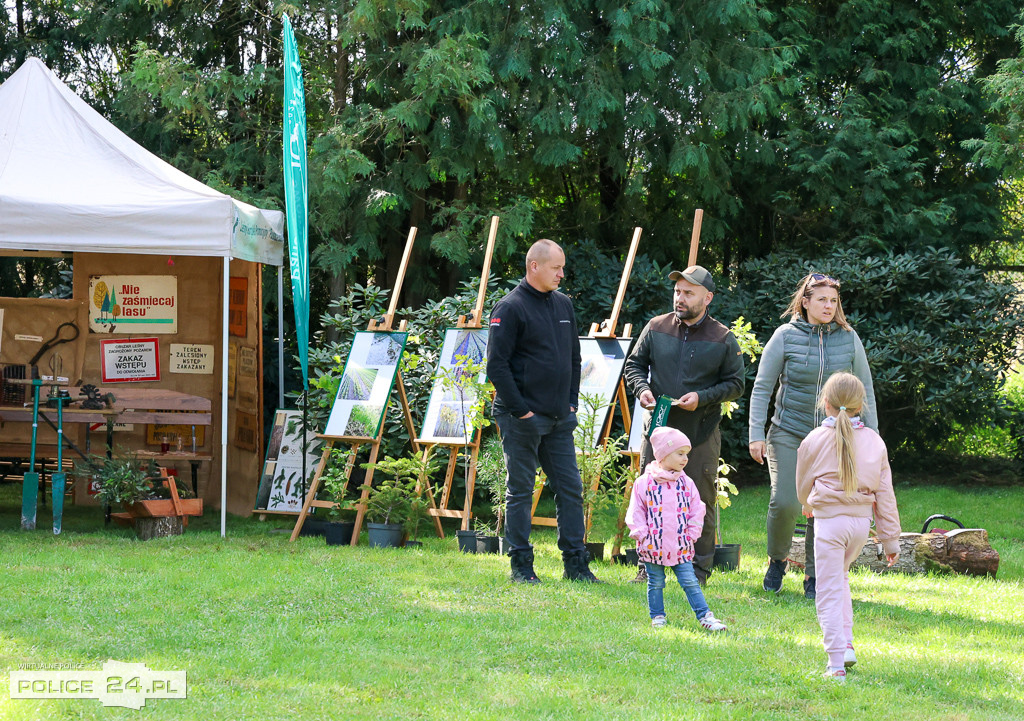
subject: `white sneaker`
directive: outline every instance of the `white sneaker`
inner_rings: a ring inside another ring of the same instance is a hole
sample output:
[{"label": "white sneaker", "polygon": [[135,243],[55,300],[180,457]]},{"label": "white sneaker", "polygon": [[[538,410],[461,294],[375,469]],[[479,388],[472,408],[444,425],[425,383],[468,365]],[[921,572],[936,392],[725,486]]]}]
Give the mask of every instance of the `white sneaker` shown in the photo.
[{"label": "white sneaker", "polygon": [[828,667],[823,675],[824,678],[840,684],[845,684],[847,675],[846,668],[834,668]]},{"label": "white sneaker", "polygon": [[848,668],[854,666],[857,662],[854,649],[852,643],[848,643],[845,650],[844,659],[844,666]]},{"label": "white sneaker", "polygon": [[712,612],[708,611],[699,621],[702,627],[711,632],[717,632],[726,630],[727,626],[715,617]]},{"label": "white sneaker", "polygon": [[661,628],[666,626],[667,621],[665,615],[659,615],[652,618],[651,623],[652,627],[657,628]]}]

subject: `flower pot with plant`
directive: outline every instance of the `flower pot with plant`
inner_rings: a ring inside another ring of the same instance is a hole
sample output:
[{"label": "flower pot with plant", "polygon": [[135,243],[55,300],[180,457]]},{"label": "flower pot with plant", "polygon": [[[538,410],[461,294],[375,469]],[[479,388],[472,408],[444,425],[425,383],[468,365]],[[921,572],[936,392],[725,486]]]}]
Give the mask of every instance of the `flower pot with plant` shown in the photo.
[{"label": "flower pot with plant", "polygon": [[501,441],[495,436],[491,436],[484,444],[477,463],[477,487],[483,487],[490,501],[493,518],[493,524],[478,517],[476,523],[478,541],[477,552],[486,553],[504,552],[502,537],[507,499],[507,475]]},{"label": "flower pot with plant", "polygon": [[577,452],[577,462],[583,486],[583,503],[585,536],[584,541],[591,558],[604,561],[604,549],[607,538],[613,535],[619,512],[625,500],[623,490],[627,472],[617,467],[621,459],[621,448],[626,436],[600,438],[599,411],[607,405],[600,395],[581,394],[577,428],[574,436]]},{"label": "flower pot with plant", "polygon": [[[328,520],[324,527],[323,534],[327,545],[350,545],[355,526],[352,514],[355,509],[355,502],[348,498],[348,479],[345,473],[345,468],[352,450],[333,449],[328,464],[321,475],[321,488],[326,499],[334,503],[327,511]],[[309,523],[308,518],[303,526]]]},{"label": "flower pot with plant", "polygon": [[[137,536],[144,540],[155,537],[182,534],[188,516],[202,514],[202,499],[191,498],[191,489],[175,477],[162,472],[153,459],[145,462],[130,454],[109,456],[91,456],[76,465],[75,475],[91,477],[98,490],[98,500],[107,510],[108,518],[135,525]],[[123,513],[110,513],[110,509],[118,505],[125,509]]]},{"label": "flower pot with plant", "polygon": [[375,474],[379,474],[373,485],[364,484],[361,488],[367,495],[366,499],[367,509],[366,513],[369,542],[372,547],[399,547],[409,526],[414,534],[418,528],[418,524],[425,515],[427,502],[417,490],[421,473],[429,472],[430,464],[417,455],[407,457],[395,458],[387,455],[383,461],[361,465],[366,469],[374,469]]},{"label": "flower pot with plant", "polygon": [[729,507],[732,501],[731,496],[738,495],[738,489],[728,478],[729,473],[735,469],[720,458],[717,476],[715,480],[716,494],[716,542],[713,567],[722,570],[735,570],[739,567],[741,544],[728,544],[722,543],[721,526],[721,510]]}]

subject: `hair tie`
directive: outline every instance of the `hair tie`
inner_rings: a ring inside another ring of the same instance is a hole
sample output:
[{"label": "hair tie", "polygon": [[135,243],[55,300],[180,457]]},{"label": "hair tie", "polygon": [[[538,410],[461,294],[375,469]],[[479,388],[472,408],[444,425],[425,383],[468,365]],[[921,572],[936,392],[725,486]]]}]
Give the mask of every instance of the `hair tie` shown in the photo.
[{"label": "hair tie", "polygon": [[839,410],[842,411],[846,411],[846,406],[840,406]]}]

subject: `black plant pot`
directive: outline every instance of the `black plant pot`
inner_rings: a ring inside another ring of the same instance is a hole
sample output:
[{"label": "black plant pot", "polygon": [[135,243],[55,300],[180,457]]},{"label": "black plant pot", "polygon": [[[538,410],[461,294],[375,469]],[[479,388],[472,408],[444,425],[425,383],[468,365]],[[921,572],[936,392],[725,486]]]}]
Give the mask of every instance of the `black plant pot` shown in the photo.
[{"label": "black plant pot", "polygon": [[477,536],[476,553],[498,553],[499,549],[499,538],[495,535],[479,534]]},{"label": "black plant pot", "polygon": [[604,561],[604,556],[605,544],[602,542],[586,542],[585,546],[590,555],[591,560]]},{"label": "black plant pot", "polygon": [[741,544],[720,544],[715,547],[713,564],[713,568],[725,571],[738,569],[740,562]]},{"label": "black plant pot", "polygon": [[324,535],[327,546],[350,545],[355,526],[354,522],[331,522],[325,524],[325,530]]},{"label": "black plant pot", "polygon": [[625,564],[633,566],[639,565],[639,560],[637,552],[635,549],[627,549],[625,552]]},{"label": "black plant pot", "polygon": [[329,525],[327,521],[319,520],[308,516],[304,521],[301,529],[300,530],[300,537],[311,536],[321,536],[325,535],[327,526]]},{"label": "black plant pot", "polygon": [[414,541],[408,540],[404,543],[403,547],[408,549],[411,548],[420,548],[424,545],[419,541]]},{"label": "black plant pot", "polygon": [[403,528],[401,524],[391,524],[367,523],[369,545],[372,547],[385,548],[393,548],[401,546],[404,533]]},{"label": "black plant pot", "polygon": [[458,530],[456,532],[459,550],[466,553],[477,553],[477,533],[474,531],[468,531]]}]

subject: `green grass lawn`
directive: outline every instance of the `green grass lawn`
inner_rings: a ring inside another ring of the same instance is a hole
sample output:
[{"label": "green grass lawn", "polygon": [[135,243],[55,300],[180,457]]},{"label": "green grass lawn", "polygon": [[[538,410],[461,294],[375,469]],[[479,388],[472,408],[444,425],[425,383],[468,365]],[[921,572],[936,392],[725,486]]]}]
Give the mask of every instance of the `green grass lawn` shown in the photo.
[{"label": "green grass lawn", "polygon": [[[778,598],[761,591],[767,487],[744,488],[723,517],[726,540],[744,544],[740,571],[714,576],[706,591],[712,608],[731,628],[715,637],[699,629],[678,586],[665,590],[670,626],[657,632],[649,627],[643,586],[629,584],[635,569],[595,563],[596,573],[609,583],[594,587],[563,582],[552,531],[536,532],[540,587],[513,586],[507,579],[507,558],[457,554],[455,538],[427,539],[422,551],[327,548],[319,537],[289,543],[281,522],[229,519],[227,540],[220,539],[217,514],[209,513],[180,537],[139,543],[125,530],[101,528],[98,509],[68,508],[63,536],[19,530],[18,488],[0,485],[0,661],[5,687],[20,664],[77,663],[96,670],[108,659],[188,672],[188,699],[150,700],[142,711],[104,707],[96,700],[21,700],[0,693],[2,719],[726,719],[881,719],[950,721],[1024,719],[1024,488],[977,489],[897,487],[905,531],[917,531],[926,516],[941,511],[987,529],[1002,558],[999,579],[852,575],[858,664],[842,688],[820,679],[825,659],[812,603],[802,599],[798,577],[789,576]],[[40,526],[49,524],[49,509],[41,510]]]}]

